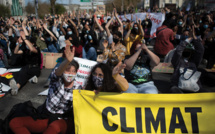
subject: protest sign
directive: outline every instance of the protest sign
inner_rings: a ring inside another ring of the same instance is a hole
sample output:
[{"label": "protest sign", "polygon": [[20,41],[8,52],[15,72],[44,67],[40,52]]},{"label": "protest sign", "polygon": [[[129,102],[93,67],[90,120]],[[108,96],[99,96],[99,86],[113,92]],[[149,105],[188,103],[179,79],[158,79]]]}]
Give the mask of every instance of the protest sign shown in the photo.
[{"label": "protest sign", "polygon": [[128,134],[135,134],[158,133],[156,134],[165,133],[177,133],[175,134],[184,133],[213,134],[215,131],[214,123],[215,125],[215,116],[214,112],[215,108],[215,93],[181,94],[134,94],[108,93],[100,92],[98,96],[92,91],[81,90],[80,93],[78,90],[74,90],[73,95],[73,104],[75,124],[75,130],[76,134]]},{"label": "protest sign", "polygon": [[[151,36],[152,38],[156,36],[156,31],[158,27],[160,27],[165,19],[165,14],[161,13],[148,13],[148,15],[149,18],[152,22],[151,32]],[[136,15],[139,19],[143,20],[147,17],[146,16],[147,13],[136,13],[132,15],[134,16],[132,21],[136,21],[136,17],[135,17]],[[121,15],[118,17],[122,20],[126,20],[127,19],[123,16],[125,15]],[[131,18],[131,14],[127,14],[126,16],[129,20]]]},{"label": "protest sign", "polygon": [[75,57],[74,59],[79,63],[79,69],[77,73],[76,82],[81,85],[83,86],[81,87],[85,87],[88,76],[89,77],[91,70],[93,67],[94,66],[98,63],[97,62],[85,59]]}]

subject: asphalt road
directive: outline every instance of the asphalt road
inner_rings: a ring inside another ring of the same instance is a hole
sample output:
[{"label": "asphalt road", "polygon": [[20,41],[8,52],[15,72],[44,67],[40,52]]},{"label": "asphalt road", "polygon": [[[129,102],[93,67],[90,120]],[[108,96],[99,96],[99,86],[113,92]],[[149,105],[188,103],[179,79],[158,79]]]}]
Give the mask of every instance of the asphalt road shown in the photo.
[{"label": "asphalt road", "polygon": [[[41,74],[38,80],[39,80],[37,84],[28,83],[22,88],[20,90],[17,96],[11,96],[11,94],[9,93],[5,96],[2,98],[0,98],[0,119],[4,119],[7,116],[13,105],[30,100],[31,100],[35,108],[36,107],[37,107],[43,103],[45,102],[46,96],[38,96],[38,92],[39,93],[45,90],[47,88],[43,88],[43,86],[45,83],[48,77],[52,70],[44,69],[41,71]],[[161,93],[166,93],[170,86],[170,80],[171,74],[167,74],[153,73],[153,77],[155,84]],[[208,89],[214,92],[215,92],[215,87],[208,87],[204,86],[204,88]]]}]

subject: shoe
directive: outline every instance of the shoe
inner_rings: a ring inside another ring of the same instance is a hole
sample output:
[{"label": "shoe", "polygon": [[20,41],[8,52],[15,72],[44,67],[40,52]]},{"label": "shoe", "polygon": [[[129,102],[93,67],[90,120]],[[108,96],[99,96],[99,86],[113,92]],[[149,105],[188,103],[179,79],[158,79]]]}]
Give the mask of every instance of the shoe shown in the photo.
[{"label": "shoe", "polygon": [[48,88],[51,80],[49,78],[44,85],[44,88]]},{"label": "shoe", "polygon": [[38,83],[38,79],[37,76],[32,77],[31,79],[27,80],[32,83],[36,83],[34,84]]},{"label": "shoe", "polygon": [[10,79],[9,85],[11,88],[11,95],[17,95],[18,93],[18,87],[16,82],[13,78],[11,81]]}]

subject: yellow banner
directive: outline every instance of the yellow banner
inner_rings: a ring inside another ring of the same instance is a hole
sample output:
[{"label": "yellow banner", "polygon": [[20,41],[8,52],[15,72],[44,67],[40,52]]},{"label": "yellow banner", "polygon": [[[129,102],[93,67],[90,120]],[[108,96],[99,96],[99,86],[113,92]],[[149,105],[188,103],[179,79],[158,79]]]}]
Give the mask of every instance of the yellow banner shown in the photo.
[{"label": "yellow banner", "polygon": [[82,91],[75,90],[73,93],[73,99],[75,123],[75,128],[76,134],[139,134],[154,133],[158,134],[163,133],[177,133],[175,134],[186,133],[213,134],[215,133],[215,93],[184,94],[131,94],[109,93],[99,93],[99,95],[95,95],[95,93],[91,91],[87,91],[81,90]]}]

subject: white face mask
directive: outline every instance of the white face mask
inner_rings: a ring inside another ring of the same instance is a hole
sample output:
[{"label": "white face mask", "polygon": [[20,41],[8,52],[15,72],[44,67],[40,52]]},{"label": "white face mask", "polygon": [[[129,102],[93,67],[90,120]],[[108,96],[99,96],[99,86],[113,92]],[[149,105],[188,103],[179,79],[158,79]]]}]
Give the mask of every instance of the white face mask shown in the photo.
[{"label": "white face mask", "polygon": [[75,80],[76,76],[77,75],[67,74],[63,73],[63,77],[66,82],[71,82]]}]

